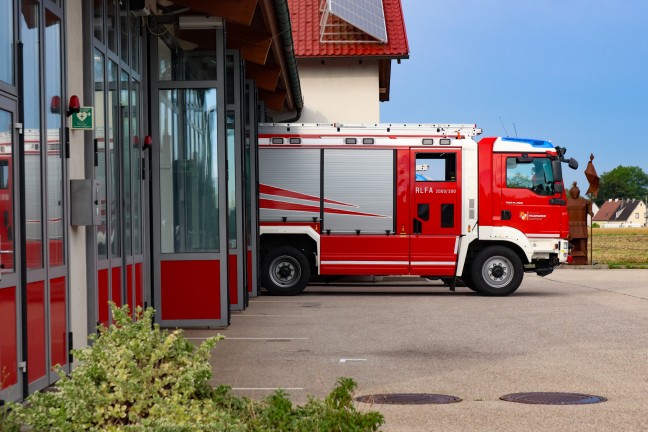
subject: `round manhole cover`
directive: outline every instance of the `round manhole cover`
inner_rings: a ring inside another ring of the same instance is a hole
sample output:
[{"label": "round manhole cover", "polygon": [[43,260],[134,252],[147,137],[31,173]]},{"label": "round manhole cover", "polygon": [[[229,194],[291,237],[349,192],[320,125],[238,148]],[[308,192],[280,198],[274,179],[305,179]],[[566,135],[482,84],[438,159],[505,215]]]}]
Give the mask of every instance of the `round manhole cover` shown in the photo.
[{"label": "round manhole cover", "polygon": [[361,396],[355,398],[356,401],[365,403],[380,404],[394,404],[407,405],[430,404],[444,404],[460,402],[462,399],[458,397],[438,394],[416,393],[397,393],[393,394],[380,394]]},{"label": "round manhole cover", "polygon": [[530,392],[526,393],[520,393],[508,394],[500,397],[500,399],[505,401],[532,404],[559,405],[570,405],[587,404],[600,403],[608,400],[604,397],[593,395],[573,393],[551,392]]}]

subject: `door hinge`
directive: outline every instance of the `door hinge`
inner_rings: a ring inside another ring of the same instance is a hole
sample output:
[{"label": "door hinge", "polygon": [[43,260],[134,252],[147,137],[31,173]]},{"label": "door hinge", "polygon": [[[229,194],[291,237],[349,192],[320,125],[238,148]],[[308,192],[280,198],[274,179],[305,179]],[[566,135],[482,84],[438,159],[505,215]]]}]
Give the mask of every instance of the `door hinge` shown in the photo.
[{"label": "door hinge", "polygon": [[18,367],[23,373],[27,373],[27,362],[25,361],[23,361],[18,363]]},{"label": "door hinge", "polygon": [[15,123],[14,126],[15,129],[19,131],[18,132],[19,134],[23,134],[23,123]]}]

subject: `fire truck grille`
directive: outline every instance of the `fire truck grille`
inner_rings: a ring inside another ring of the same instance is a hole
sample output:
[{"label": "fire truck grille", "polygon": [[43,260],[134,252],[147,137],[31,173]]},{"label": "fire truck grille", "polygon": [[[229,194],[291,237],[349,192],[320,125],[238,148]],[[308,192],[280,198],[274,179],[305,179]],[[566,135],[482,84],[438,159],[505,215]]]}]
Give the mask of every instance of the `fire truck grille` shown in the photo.
[{"label": "fire truck grille", "polygon": [[356,401],[365,403],[376,404],[414,405],[429,404],[444,404],[460,402],[462,399],[458,397],[439,394],[415,393],[396,393],[394,394],[380,394],[361,396],[355,398]]},{"label": "fire truck grille", "polygon": [[589,404],[600,403],[608,400],[604,397],[593,395],[573,393],[549,392],[531,392],[527,393],[520,393],[508,394],[500,397],[501,400],[512,402],[531,404],[558,405],[568,405]]}]

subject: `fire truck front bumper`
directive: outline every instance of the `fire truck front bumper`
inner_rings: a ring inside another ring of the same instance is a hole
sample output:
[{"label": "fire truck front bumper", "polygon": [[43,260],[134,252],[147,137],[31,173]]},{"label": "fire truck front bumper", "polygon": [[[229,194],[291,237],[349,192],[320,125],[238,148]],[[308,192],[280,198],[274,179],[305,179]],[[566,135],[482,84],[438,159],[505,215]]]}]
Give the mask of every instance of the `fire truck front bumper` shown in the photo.
[{"label": "fire truck front bumper", "polygon": [[546,276],[552,273],[555,267],[563,263],[567,262],[569,254],[569,244],[567,240],[550,240],[544,239],[540,241],[534,241],[533,243],[536,249],[532,257],[532,261],[529,265],[525,266],[525,271],[530,272],[534,272],[540,276]]}]

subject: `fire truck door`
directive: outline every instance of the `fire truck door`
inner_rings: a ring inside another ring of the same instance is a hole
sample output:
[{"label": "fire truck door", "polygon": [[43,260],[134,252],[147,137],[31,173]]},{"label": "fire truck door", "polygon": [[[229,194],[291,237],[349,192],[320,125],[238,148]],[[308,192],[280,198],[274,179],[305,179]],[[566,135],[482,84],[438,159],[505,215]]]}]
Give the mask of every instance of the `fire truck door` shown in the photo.
[{"label": "fire truck door", "polygon": [[530,237],[560,237],[560,226],[555,223],[561,219],[561,212],[565,211],[564,202],[561,198],[561,193],[555,192],[555,181],[551,159],[545,155],[523,157],[519,154],[502,155],[505,159],[502,169],[505,181],[501,183],[501,224],[518,229]]},{"label": "fire truck door", "polygon": [[461,153],[459,148],[437,148],[433,149],[410,149],[411,176],[410,192],[412,205],[410,211],[411,220],[410,233],[410,274],[437,276],[451,276],[455,274],[458,242],[461,226]]}]

